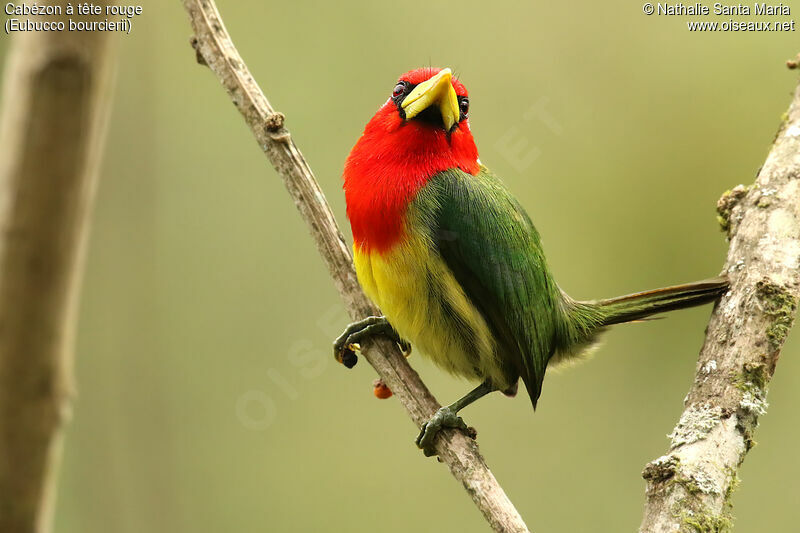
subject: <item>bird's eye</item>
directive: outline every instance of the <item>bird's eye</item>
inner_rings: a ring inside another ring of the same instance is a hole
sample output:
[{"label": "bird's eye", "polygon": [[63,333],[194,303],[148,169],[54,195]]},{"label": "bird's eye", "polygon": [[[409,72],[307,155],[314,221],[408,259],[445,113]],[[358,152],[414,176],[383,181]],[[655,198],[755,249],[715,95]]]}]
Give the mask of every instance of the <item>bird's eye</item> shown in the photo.
[{"label": "bird's eye", "polygon": [[459,106],[461,113],[466,117],[469,111],[469,99],[465,97],[464,97],[459,100]]},{"label": "bird's eye", "polygon": [[393,97],[397,97],[403,94],[405,90],[406,86],[406,84],[402,82],[398,82],[396,86],[394,88],[392,94]]}]

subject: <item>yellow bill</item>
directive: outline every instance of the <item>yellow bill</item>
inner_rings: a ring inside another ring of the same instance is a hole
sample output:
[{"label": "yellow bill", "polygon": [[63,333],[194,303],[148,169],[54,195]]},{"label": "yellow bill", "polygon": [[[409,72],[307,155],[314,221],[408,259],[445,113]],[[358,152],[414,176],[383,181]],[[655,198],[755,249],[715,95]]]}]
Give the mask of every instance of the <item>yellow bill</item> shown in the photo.
[{"label": "yellow bill", "polygon": [[416,86],[412,91],[403,101],[401,106],[408,121],[429,107],[435,105],[439,108],[443,121],[446,130],[450,130],[454,124],[458,122],[460,115],[459,105],[456,93],[451,83],[452,72],[449,68],[445,68],[428,80]]}]

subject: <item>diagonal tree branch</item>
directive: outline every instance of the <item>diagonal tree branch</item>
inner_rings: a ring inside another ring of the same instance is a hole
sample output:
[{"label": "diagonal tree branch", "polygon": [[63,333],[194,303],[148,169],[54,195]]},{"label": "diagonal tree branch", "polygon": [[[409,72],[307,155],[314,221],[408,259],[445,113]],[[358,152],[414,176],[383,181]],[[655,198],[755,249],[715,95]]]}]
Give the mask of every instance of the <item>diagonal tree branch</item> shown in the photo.
[{"label": "diagonal tree branch", "polygon": [[785,339],[793,323],[800,291],[800,90],[798,86],[786,117],[777,134],[771,150],[753,186],[739,186],[723,195],[718,205],[720,220],[730,239],[730,246],[725,269],[731,281],[731,289],[717,305],[711,318],[699,358],[694,382],[685,400],[685,409],[672,433],[669,453],[646,465],[643,475],[647,482],[646,501],[640,532],[654,533],[684,531],[727,531],[731,528],[730,497],[738,482],[737,471],[754,442],[753,437],[760,416],[766,413],[767,386],[772,377]]},{"label": "diagonal tree branch", "polygon": [[[308,224],[318,249],[351,316],[355,319],[378,314],[378,309],[367,300],[357,283],[351,256],[323,194],[310,168],[283,125],[284,117],[273,109],[253,78],[229,37],[213,0],[182,0],[190,17],[195,36],[192,40],[199,61],[208,65],[225,88],[250,128],[257,141],[280,176],[301,215]],[[459,431],[446,429],[437,440],[436,449],[441,460],[446,463],[454,477],[461,482],[493,529],[499,532],[528,532],[527,527],[484,461],[474,440]],[[387,340],[364,342],[361,352],[398,398],[415,424],[420,427],[440,406],[395,345]]]}]

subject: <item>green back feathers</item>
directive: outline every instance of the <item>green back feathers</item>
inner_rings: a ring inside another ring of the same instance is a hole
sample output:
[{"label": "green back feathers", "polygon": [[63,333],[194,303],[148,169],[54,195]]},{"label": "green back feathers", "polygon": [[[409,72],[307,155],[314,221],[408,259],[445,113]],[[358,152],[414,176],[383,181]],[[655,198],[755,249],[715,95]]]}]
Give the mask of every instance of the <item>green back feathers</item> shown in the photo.
[{"label": "green back feathers", "polygon": [[513,196],[488,169],[482,166],[480,172],[474,176],[456,169],[437,174],[419,192],[413,203],[421,229],[489,327],[498,352],[493,360],[497,367],[487,374],[504,376],[506,383],[493,383],[498,388],[511,390],[520,377],[525,384],[534,408],[541,393],[542,383],[548,363],[555,354],[558,360],[574,357],[591,345],[600,331],[610,325],[639,320],[654,314],[711,302],[727,289],[727,279],[719,278],[593,302],[574,301],[560,289],[553,279],[546,263],[539,236],[529,217]]},{"label": "green back feathers", "polygon": [[[556,336],[563,320],[561,293],[548,270],[537,232],[524,210],[494,175],[483,166],[475,177],[455,169],[437,174],[420,192],[414,204],[427,205],[430,216],[426,219],[437,250],[476,308],[480,311],[493,333],[499,352],[497,359],[512,386],[521,376],[534,406],[540,394],[547,363],[556,345]],[[502,388],[509,384],[494,384]]]}]

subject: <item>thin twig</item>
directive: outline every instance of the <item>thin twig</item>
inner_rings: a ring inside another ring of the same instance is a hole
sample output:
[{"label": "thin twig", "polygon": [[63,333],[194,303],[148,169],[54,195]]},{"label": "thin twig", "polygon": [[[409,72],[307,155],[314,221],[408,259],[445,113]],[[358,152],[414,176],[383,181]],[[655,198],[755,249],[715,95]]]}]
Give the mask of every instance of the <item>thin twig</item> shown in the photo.
[{"label": "thin twig", "polygon": [[753,437],[760,416],[766,413],[767,386],[773,375],[780,352],[793,321],[800,292],[800,90],[798,86],[788,112],[765,162],[752,187],[739,186],[721,197],[718,207],[723,228],[728,231],[730,246],[725,269],[731,281],[731,288],[714,309],[699,358],[694,382],[685,400],[685,410],[672,433],[669,453],[646,465],[643,475],[647,481],[647,497],[641,532],[726,531],[731,528],[730,497],[738,482],[737,470],[754,442]]},{"label": "thin twig", "polygon": [[[314,175],[284,125],[283,115],[275,112],[258,86],[232,43],[214,2],[210,0],[182,0],[189,15],[195,35],[191,41],[199,59],[208,65],[225,88],[252,131],[254,136],[282,179],[301,215],[308,224],[320,254],[325,262],[349,313],[355,319],[378,314],[378,309],[368,301],[358,285],[352,263],[352,257]],[[528,532],[526,525],[487,466],[473,439],[460,431],[448,430],[442,432],[436,443],[436,449],[440,458],[449,468],[453,476],[461,482],[493,529],[499,532]],[[387,340],[364,342],[362,353],[399,400],[417,426],[421,426],[440,406],[395,345]]]}]

